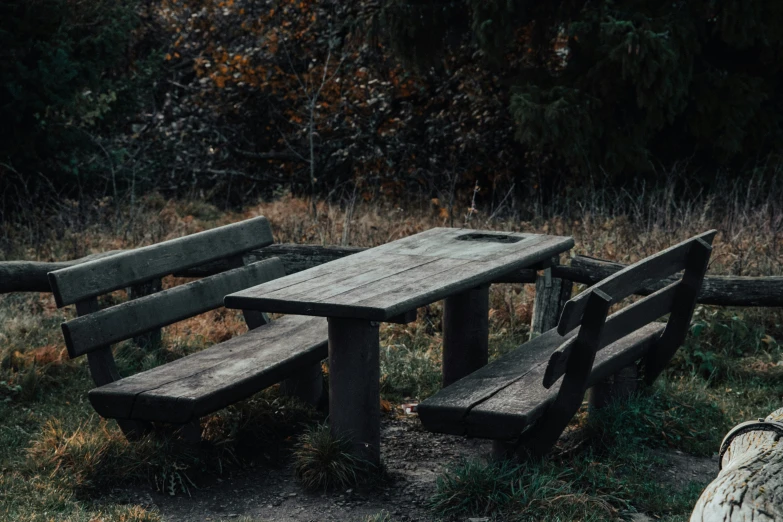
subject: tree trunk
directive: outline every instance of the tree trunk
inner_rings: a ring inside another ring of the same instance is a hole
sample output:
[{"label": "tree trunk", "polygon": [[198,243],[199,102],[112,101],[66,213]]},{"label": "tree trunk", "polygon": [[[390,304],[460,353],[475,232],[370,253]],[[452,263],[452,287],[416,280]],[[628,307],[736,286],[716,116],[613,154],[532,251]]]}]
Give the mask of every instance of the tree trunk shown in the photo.
[{"label": "tree trunk", "polygon": [[[755,430],[744,433],[734,438],[722,459],[722,469],[715,480],[704,490],[696,505],[691,517],[691,522],[783,521],[783,435],[774,431]],[[783,407],[770,414],[765,420],[783,422]]]}]

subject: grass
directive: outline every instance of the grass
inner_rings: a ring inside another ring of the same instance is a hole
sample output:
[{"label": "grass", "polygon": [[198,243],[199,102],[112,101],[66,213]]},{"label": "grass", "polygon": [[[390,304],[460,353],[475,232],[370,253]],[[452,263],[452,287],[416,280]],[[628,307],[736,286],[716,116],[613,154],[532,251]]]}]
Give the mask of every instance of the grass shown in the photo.
[{"label": "grass", "polygon": [[293,452],[295,476],[301,485],[306,489],[314,491],[319,490],[327,491],[354,487],[372,477],[376,472],[375,466],[351,453],[351,444],[346,440],[333,436],[327,423],[308,427],[299,438]]},{"label": "grass", "polygon": [[[340,455],[340,445],[326,439],[319,414],[270,390],[204,419],[201,428],[208,445],[198,459],[180,453],[163,436],[129,445],[111,422],[100,422],[85,398],[91,385],[84,360],[68,360],[59,326],[74,311],[57,309],[49,293],[0,295],[0,520],[104,520],[155,521],[159,515],[140,506],[116,503],[105,492],[135,484],[168,494],[183,495],[233,469],[255,465],[279,467],[292,461],[292,451],[304,452],[317,489],[327,483],[314,463],[326,455]],[[676,450],[698,457],[713,454],[727,429],[741,421],[762,416],[779,407],[783,391],[783,310],[739,310],[699,307],[688,339],[656,385],[595,415],[579,414],[548,460],[503,467],[479,461],[462,461],[441,476],[431,505],[433,517],[491,516],[499,520],[605,520],[638,510],[666,520],[687,520],[700,486],[661,484],[662,452]],[[729,204],[709,195],[680,206],[663,202],[660,192],[644,197],[596,192],[573,206],[563,199],[551,207],[497,214],[493,219],[474,218],[469,226],[574,235],[577,252],[629,263],[708,228],[719,228],[710,269],[712,274],[783,275],[782,209],[760,191],[747,196],[759,205]],[[342,207],[320,202],[318,219],[311,218],[309,202],[289,197],[252,206],[241,212],[224,212],[199,202],[169,201],[155,194],[139,198],[134,209],[74,202],[40,223],[0,223],[2,257],[46,260],[76,258],[92,252],[140,246],[261,214],[270,218],[277,242],[340,244],[348,215]],[[410,325],[383,325],[381,331],[382,394],[391,404],[422,400],[440,388],[441,307],[437,304],[419,310],[419,319]],[[162,344],[148,351],[126,342],[114,350],[124,376],[181,357],[245,330],[240,315],[232,311],[215,311],[164,329]],[[428,201],[405,209],[369,202],[352,209],[350,244],[372,246],[445,223]],[[533,300],[533,285],[493,285],[490,295],[490,357],[502,354],[527,339]],[[352,480],[351,464],[342,463],[342,476]],[[297,436],[307,429],[298,449],[294,447]],[[164,287],[182,283],[167,277]],[[122,291],[109,299],[126,299]],[[719,197],[733,201],[730,192]]]}]

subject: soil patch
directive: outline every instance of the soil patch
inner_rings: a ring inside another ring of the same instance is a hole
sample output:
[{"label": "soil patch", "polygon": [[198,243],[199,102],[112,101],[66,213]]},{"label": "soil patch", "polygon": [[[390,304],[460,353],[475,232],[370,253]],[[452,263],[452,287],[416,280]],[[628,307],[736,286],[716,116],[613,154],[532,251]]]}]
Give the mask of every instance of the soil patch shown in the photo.
[{"label": "soil patch", "polygon": [[[380,487],[367,491],[357,488],[325,494],[306,492],[296,483],[291,463],[280,469],[263,468],[243,470],[218,479],[212,484],[198,489],[190,487],[191,495],[170,496],[143,488],[113,492],[111,501],[123,500],[158,510],[166,522],[188,522],[192,521],[227,522],[234,520],[249,520],[261,522],[281,522],[362,521],[365,516],[387,511],[395,521],[420,522],[433,520],[426,508],[426,502],[434,492],[436,478],[450,464],[463,457],[475,456],[488,457],[491,449],[490,441],[463,438],[430,433],[424,430],[416,416],[395,418],[385,417],[382,422],[382,458],[388,470],[389,480]],[[710,458],[690,456],[679,451],[659,450],[655,454],[665,459],[659,470],[661,481],[681,488],[692,482],[706,485],[717,476],[717,455]],[[634,521],[654,520],[644,515],[634,513]]]},{"label": "soil patch", "polygon": [[434,491],[436,477],[451,463],[464,456],[488,456],[491,449],[490,441],[463,438],[430,433],[424,430],[416,417],[406,418],[384,418],[382,422],[382,459],[387,468],[390,481],[367,493],[358,488],[324,494],[306,492],[296,482],[291,464],[281,469],[267,469],[245,470],[217,480],[214,484],[198,489],[190,488],[191,496],[185,495],[170,496],[145,489],[118,491],[111,496],[149,508],[156,508],[166,522],[185,522],[196,521],[227,522],[245,517],[258,522],[283,522],[360,521],[365,517],[385,510],[390,513],[395,521],[431,521],[425,503]]}]

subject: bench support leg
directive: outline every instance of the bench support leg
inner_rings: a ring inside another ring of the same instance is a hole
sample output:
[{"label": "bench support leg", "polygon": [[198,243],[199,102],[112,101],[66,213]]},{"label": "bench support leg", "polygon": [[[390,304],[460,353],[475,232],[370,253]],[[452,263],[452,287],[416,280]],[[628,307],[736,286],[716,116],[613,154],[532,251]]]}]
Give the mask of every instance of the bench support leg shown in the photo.
[{"label": "bench support leg", "polygon": [[488,323],[489,301],[489,286],[485,285],[445,299],[444,305],[443,324],[443,387],[447,386],[487,364],[488,360]]},{"label": "bench support leg", "polygon": [[[119,380],[120,376],[110,346],[108,346],[87,354],[89,370],[92,378],[97,387]],[[115,420],[128,440],[135,440],[140,438],[151,430],[151,424],[143,421],[123,420]],[[100,310],[99,304],[97,298],[93,297],[76,303],[77,316],[83,316]]]},{"label": "bench support leg", "polygon": [[379,327],[378,323],[363,320],[336,318],[328,318],[329,349],[329,415],[331,431],[334,436],[345,438],[351,441],[354,454],[376,466],[380,466],[380,410]]},{"label": "bench support leg", "polygon": [[[321,401],[323,393],[323,376],[320,362],[318,362],[306,367],[302,369],[295,375],[285,380],[280,383],[280,389],[283,394],[289,396],[293,396],[306,403],[316,407],[322,407]],[[267,314],[262,312],[250,310],[243,310],[243,315],[246,323],[249,329],[254,329],[270,323],[271,321]]]},{"label": "bench support leg", "polygon": [[638,389],[638,369],[636,364],[632,364],[627,366],[608,378],[591,387],[589,394],[589,407],[590,411],[594,411],[606,407],[613,401],[626,399]]},{"label": "bench support leg", "polygon": [[[132,286],[128,288],[128,299],[135,299],[156,293],[162,290],[162,280],[158,278]],[[133,338],[133,343],[140,348],[150,351],[159,346],[162,339],[162,331],[159,327],[158,329],[142,334]]]},{"label": "bench support leg", "polygon": [[281,392],[285,395],[294,397],[314,407],[319,407],[323,393],[323,376],[321,363],[319,362],[307,366],[298,371],[296,375],[281,382],[280,387]]}]

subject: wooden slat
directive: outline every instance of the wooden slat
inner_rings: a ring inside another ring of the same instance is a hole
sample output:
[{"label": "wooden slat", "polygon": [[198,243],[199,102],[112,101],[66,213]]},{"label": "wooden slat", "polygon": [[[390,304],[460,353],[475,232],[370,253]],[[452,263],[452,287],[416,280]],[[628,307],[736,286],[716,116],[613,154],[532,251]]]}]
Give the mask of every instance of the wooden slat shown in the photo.
[{"label": "wooden slat", "polygon": [[[473,437],[507,439],[516,437],[525,429],[538,420],[555,398],[559,390],[559,383],[548,390],[541,385],[545,364],[541,363],[528,373],[523,380],[516,381],[470,411],[465,420],[465,434]],[[662,324],[650,324],[597,353],[587,385],[592,386],[643,356],[660,336],[663,329]]]},{"label": "wooden slat", "polygon": [[227,296],[225,302],[228,308],[254,309],[284,313],[366,319],[376,321],[384,321],[459,292],[470,289],[549,258],[573,246],[572,238],[520,234],[520,243],[476,245],[455,238],[472,231],[457,229],[434,229],[420,235],[430,239],[431,243],[427,243],[418,235],[363,252],[250,289]]},{"label": "wooden slat", "polygon": [[[591,287],[600,289],[609,295],[617,302],[633,294],[648,281],[666,278],[684,269],[688,252],[693,242],[700,238],[710,244],[717,231],[711,230],[687,240],[631,265]],[[587,303],[588,293],[583,293],[569,301],[566,305],[558,325],[558,331],[563,334],[579,325]]]},{"label": "wooden slat", "polygon": [[645,372],[645,380],[649,385],[660,374],[684,341],[689,330],[698,295],[705,274],[707,270],[712,249],[711,245],[702,239],[697,238],[689,251],[685,271],[676,293],[666,328],[656,349],[650,353],[644,362]]},{"label": "wooden slat", "polygon": [[[576,331],[570,332],[566,337],[562,337],[553,329],[537,337],[445,388],[421,403],[417,408],[420,419],[426,428],[432,431],[460,435],[465,433],[464,419],[470,410],[515,381],[523,379],[527,373],[546,361],[550,353],[561,344],[575,338]],[[537,382],[540,388],[540,378]]]},{"label": "wooden slat", "polygon": [[126,287],[223,258],[237,255],[272,243],[273,239],[268,221],[263,216],[202,232],[79,264],[49,273],[49,280],[58,306],[60,307]]},{"label": "wooden slat", "polygon": [[272,259],[260,262],[182,285],[74,319],[63,324],[62,328],[70,357],[76,357],[137,335],[199,314],[221,306],[223,298],[226,294],[284,276],[284,270],[279,260]]},{"label": "wooden slat", "polygon": [[552,448],[572,418],[577,412],[583,400],[602,335],[611,304],[612,298],[600,289],[591,289],[587,307],[571,352],[561,384],[556,397],[533,429],[523,437],[522,443],[532,454],[539,455],[546,453]]},{"label": "wooden slat", "polygon": [[96,411],[104,417],[174,423],[185,423],[243,399],[289,376],[298,369],[320,361],[327,357],[327,321],[319,318],[288,316],[197,353],[90,391],[89,398]]},{"label": "wooden slat", "polygon": [[[709,276],[704,278],[697,302],[702,304],[726,306],[777,307],[783,306],[783,276],[750,277],[742,276]],[[585,256],[575,256],[571,261],[570,266],[560,266],[553,269],[557,276],[571,279],[576,282],[591,285],[625,268],[628,265]],[[675,276],[651,283],[637,292],[638,295],[648,295],[676,280]]]},{"label": "wooden slat", "polygon": [[[637,302],[611,315],[606,321],[599,346],[600,350],[632,332],[670,312],[679,282],[674,282],[668,286]],[[551,354],[543,382],[544,387],[548,388],[564,374],[569,356],[573,347],[569,344],[561,347]]]}]

